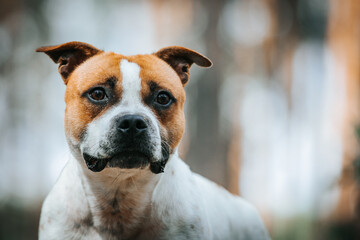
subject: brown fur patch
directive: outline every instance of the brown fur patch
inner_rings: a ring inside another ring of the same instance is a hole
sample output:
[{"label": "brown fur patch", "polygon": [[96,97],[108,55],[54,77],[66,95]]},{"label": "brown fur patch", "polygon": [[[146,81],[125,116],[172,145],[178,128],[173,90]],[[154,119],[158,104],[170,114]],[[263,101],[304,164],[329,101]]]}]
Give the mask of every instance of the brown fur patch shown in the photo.
[{"label": "brown fur patch", "polygon": [[55,63],[60,63],[58,68],[59,72],[63,79],[65,84],[67,84],[69,75],[72,73],[77,66],[91,57],[104,51],[102,51],[89,44],[81,42],[77,42],[73,41],[75,42],[70,42],[58,45],[52,46],[46,46],[36,49],[37,52],[43,52],[47,54]]},{"label": "brown fur patch", "polygon": [[173,68],[180,78],[183,85],[186,85],[190,77],[189,72],[190,67],[194,63],[200,66],[205,67],[209,67],[213,64],[209,59],[202,55],[190,49],[182,47],[176,46],[166,47],[153,54],[155,55],[169,64]]},{"label": "brown fur patch", "polygon": [[[121,96],[122,89],[121,86],[121,76],[119,67],[119,63],[122,57],[122,56],[110,52],[106,53],[100,54],[91,58],[76,69],[70,77],[67,86],[65,97],[66,106],[65,115],[65,130],[67,135],[72,137],[74,140],[79,141],[88,124],[103,114],[112,106],[118,102]],[[91,88],[100,85],[106,85],[109,78],[113,78],[117,79],[113,92],[115,94],[110,102],[103,106],[96,105],[90,102],[83,94]]]},{"label": "brown fur patch", "polygon": [[167,141],[172,149],[176,147],[179,143],[184,131],[185,123],[184,111],[183,111],[185,99],[185,92],[182,84],[177,74],[170,66],[160,59],[153,55],[138,55],[127,58],[132,62],[136,63],[141,67],[140,76],[142,80],[142,89],[141,91],[142,99],[144,99],[151,94],[151,82],[155,82],[159,88],[169,91],[175,97],[176,101],[167,109],[161,112],[157,111],[153,108],[151,108],[158,119],[160,123],[163,136]]},{"label": "brown fur patch", "polygon": [[[142,87],[141,94],[143,99],[152,93],[150,88],[151,82],[155,82],[160,88],[169,91],[177,100],[167,109],[160,112],[155,110],[150,106],[160,123],[162,135],[167,141],[171,148],[175,148],[179,143],[184,131],[185,121],[183,110],[185,99],[185,92],[182,84],[179,78],[173,69],[163,61],[153,55],[139,55],[127,57],[110,52],[106,52],[92,57],[81,65],[72,73],[68,82],[65,97],[66,106],[65,115],[65,126],[66,134],[79,142],[88,124],[103,114],[112,106],[120,101],[122,92],[122,78],[119,64],[122,59],[126,59],[139,65],[141,69],[140,74]],[[114,89],[114,100],[103,106],[97,106],[90,102],[83,94],[91,88],[100,85],[104,85],[108,79],[113,77],[117,79]]]}]

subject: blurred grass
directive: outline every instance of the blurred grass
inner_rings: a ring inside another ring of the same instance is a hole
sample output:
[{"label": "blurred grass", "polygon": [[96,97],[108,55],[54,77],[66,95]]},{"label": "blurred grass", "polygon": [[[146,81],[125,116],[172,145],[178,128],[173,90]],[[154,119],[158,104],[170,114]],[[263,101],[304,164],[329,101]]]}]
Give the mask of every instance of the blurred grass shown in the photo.
[{"label": "blurred grass", "polygon": [[310,215],[305,216],[300,216],[296,217],[291,220],[279,220],[272,233],[272,239],[275,240],[355,240],[359,239],[359,230],[360,226],[358,222],[354,221],[342,222],[331,222],[318,220],[314,220],[314,216]]},{"label": "blurred grass", "polygon": [[[360,155],[359,153],[356,159],[355,159],[353,164],[354,168],[354,174],[355,178],[360,185]],[[358,146],[360,149],[360,126],[357,126],[355,130],[356,131],[356,135],[358,140]]]},{"label": "blurred grass", "polygon": [[38,238],[38,227],[40,215],[41,205],[28,207],[22,204],[15,200],[8,201],[0,203],[0,240],[29,240]]},{"label": "blurred grass", "polygon": [[308,215],[310,216],[301,216],[294,218],[290,220],[279,220],[274,222],[276,222],[276,226],[274,226],[274,230],[272,234],[272,239],[275,240],[298,240],[313,239],[314,225],[313,227],[314,222],[315,221],[311,220],[313,216]]}]

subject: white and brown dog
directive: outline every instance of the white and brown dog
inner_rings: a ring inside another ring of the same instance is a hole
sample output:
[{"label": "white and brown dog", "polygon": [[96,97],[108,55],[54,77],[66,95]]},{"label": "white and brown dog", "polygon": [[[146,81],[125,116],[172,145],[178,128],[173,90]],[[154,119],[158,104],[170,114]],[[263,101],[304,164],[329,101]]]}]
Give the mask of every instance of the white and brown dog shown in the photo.
[{"label": "white and brown dog", "polygon": [[268,234],[256,210],[253,206],[206,179],[190,171],[189,167],[178,157],[177,147],[183,134],[185,125],[184,112],[185,93],[184,88],[189,79],[189,68],[194,63],[205,68],[212,65],[211,61],[197,52],[181,47],[168,47],[149,55],[125,56],[100,50],[88,44],[79,42],[70,42],[60,45],[40,48],[36,51],[46,53],[53,61],[59,64],[59,71],[67,87],[65,97],[66,106],[65,115],[65,128],[67,140],[72,154],[56,184],[44,202],[41,215],[39,238],[48,240],[53,239],[257,239],[269,239]]}]

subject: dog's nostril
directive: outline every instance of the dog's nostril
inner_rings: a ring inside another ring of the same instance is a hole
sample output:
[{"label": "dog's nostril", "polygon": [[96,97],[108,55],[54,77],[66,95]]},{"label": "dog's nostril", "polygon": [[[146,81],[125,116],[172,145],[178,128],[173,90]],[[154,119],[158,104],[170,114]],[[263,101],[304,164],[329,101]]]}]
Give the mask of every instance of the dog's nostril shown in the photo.
[{"label": "dog's nostril", "polygon": [[125,130],[129,129],[130,125],[130,121],[127,119],[125,119],[121,121],[119,127],[120,129]]},{"label": "dog's nostril", "polygon": [[143,116],[137,115],[127,115],[120,117],[117,121],[119,131],[120,129],[123,133],[127,133],[129,134],[134,133],[138,133],[143,132],[146,128],[147,130],[147,125],[146,121]]},{"label": "dog's nostril", "polygon": [[140,130],[142,129],[146,129],[147,127],[147,126],[144,120],[140,119],[137,119],[136,122],[136,128]]}]

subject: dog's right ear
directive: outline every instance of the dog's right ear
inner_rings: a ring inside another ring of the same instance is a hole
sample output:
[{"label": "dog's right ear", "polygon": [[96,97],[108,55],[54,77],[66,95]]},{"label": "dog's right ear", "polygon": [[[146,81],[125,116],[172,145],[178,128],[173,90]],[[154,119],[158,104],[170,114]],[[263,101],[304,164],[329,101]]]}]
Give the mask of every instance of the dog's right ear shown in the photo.
[{"label": "dog's right ear", "polygon": [[189,79],[189,70],[192,64],[194,63],[202,67],[212,67],[212,62],[208,58],[204,56],[199,53],[187,48],[177,46],[167,47],[160,50],[153,54],[166,62],[173,68],[180,78],[180,79],[184,87],[186,85]]},{"label": "dog's right ear", "polygon": [[89,58],[93,56],[102,52],[104,52],[96,48],[89,44],[81,42],[77,42],[73,41],[75,42],[70,42],[58,45],[52,46],[46,46],[36,49],[36,52],[43,52],[49,56],[55,63],[59,63],[58,70],[65,84],[67,84],[69,75],[71,74],[76,67]]}]

